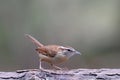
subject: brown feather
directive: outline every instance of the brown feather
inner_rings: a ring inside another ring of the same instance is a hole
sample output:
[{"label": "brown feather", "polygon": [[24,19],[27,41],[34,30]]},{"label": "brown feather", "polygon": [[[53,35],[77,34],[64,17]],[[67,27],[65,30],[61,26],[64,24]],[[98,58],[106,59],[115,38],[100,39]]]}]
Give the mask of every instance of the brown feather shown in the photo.
[{"label": "brown feather", "polygon": [[45,46],[42,44],[36,39],[30,35],[29,34],[25,34],[25,36],[31,40],[34,44],[40,47]]},{"label": "brown feather", "polygon": [[47,46],[39,47],[35,50],[37,51],[41,54],[51,57],[53,57],[58,53],[56,52],[60,51],[59,47],[56,45],[45,45]]}]

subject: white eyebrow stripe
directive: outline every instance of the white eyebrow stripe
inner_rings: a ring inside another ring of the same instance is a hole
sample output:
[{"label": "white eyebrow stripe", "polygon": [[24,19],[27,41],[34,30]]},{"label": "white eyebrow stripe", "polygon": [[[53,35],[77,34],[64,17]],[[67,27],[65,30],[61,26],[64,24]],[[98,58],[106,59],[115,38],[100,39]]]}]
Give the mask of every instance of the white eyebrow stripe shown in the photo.
[{"label": "white eyebrow stripe", "polygon": [[67,47],[61,46],[59,47],[65,49]]},{"label": "white eyebrow stripe", "polygon": [[60,46],[60,48],[65,49],[69,49],[73,51],[75,51],[75,49],[71,47],[70,48],[62,46]]},{"label": "white eyebrow stripe", "polygon": [[72,48],[63,47],[65,46],[60,46],[61,49],[70,49]]}]

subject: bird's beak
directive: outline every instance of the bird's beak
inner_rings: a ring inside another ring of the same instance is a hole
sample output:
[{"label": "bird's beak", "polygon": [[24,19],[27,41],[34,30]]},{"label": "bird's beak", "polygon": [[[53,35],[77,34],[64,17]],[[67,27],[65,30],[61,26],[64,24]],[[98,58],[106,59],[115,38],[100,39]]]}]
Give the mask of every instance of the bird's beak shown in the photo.
[{"label": "bird's beak", "polygon": [[82,54],[78,51],[75,51],[75,54],[80,54],[80,55]]}]

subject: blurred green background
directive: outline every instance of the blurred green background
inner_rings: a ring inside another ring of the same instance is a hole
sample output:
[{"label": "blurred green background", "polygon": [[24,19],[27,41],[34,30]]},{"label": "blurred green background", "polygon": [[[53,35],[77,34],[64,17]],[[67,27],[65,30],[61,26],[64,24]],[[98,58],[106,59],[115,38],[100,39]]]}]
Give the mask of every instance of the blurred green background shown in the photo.
[{"label": "blurred green background", "polygon": [[[39,63],[37,54],[36,53],[35,48],[36,48],[34,44],[29,41],[24,35],[26,33],[31,35],[38,39],[38,40],[44,44],[51,44],[68,45],[73,47],[77,50],[81,52],[82,54],[81,56],[77,55],[73,56],[70,60],[63,64],[62,67],[75,68],[120,68],[120,13],[120,0],[0,0],[0,71],[10,71],[20,69],[38,68]],[[42,66],[50,66],[44,63],[43,64]]]}]

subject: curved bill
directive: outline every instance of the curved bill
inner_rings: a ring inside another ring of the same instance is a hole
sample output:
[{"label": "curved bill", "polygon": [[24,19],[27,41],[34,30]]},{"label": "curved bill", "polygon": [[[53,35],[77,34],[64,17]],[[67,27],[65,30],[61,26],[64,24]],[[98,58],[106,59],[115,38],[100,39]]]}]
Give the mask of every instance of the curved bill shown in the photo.
[{"label": "curved bill", "polygon": [[81,53],[79,51],[75,51],[76,54],[80,54],[81,56]]}]

